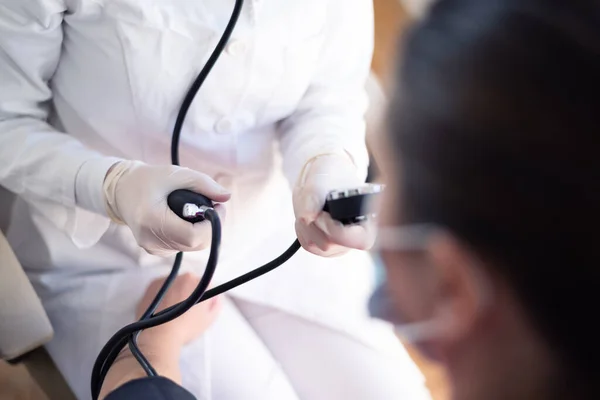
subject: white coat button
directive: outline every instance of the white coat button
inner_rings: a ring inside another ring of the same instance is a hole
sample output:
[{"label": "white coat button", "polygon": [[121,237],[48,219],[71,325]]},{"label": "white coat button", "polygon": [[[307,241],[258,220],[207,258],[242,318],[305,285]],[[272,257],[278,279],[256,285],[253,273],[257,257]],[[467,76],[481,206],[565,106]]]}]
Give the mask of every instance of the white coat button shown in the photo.
[{"label": "white coat button", "polygon": [[247,47],[246,43],[242,41],[236,40],[235,40],[228,44],[227,49],[228,54],[232,55],[233,56],[237,56],[242,54],[246,51]]},{"label": "white coat button", "polygon": [[232,120],[228,118],[223,118],[216,123],[215,127],[215,131],[220,134],[228,134],[232,133],[234,128],[234,124]]}]

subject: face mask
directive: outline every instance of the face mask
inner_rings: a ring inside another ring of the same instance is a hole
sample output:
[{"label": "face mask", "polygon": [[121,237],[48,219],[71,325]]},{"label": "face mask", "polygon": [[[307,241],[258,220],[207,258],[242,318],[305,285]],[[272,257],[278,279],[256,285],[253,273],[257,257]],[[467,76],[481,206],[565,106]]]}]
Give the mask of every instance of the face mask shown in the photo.
[{"label": "face mask", "polygon": [[[431,341],[443,337],[447,329],[453,322],[454,315],[449,314],[438,316],[434,319],[422,321],[409,321],[399,308],[395,306],[386,288],[387,283],[386,270],[380,251],[387,251],[400,253],[426,251],[429,239],[433,233],[440,232],[439,228],[429,225],[412,225],[403,227],[385,228],[379,230],[376,244],[372,253],[375,269],[376,288],[369,302],[369,310],[372,317],[387,321],[393,324],[398,335],[407,342],[413,345],[430,358],[437,359],[431,345]],[[482,269],[475,269],[476,276],[480,292],[480,307],[486,307],[491,300],[491,287]],[[390,265],[389,268],[402,268],[402,265]]]},{"label": "face mask", "polygon": [[[386,289],[387,280],[385,266],[379,253],[376,249],[372,254],[375,270],[375,276],[376,288],[369,301],[369,311],[372,317],[388,321],[393,325],[398,336],[415,347],[430,358],[437,358],[427,342],[440,337],[444,331],[444,327],[448,322],[448,318],[414,322],[409,322],[395,305]],[[396,251],[406,251],[425,250],[426,238],[431,231],[423,226],[393,229],[393,234],[390,238],[391,231],[379,232],[385,235],[385,240],[379,240],[375,248]],[[393,266],[399,269],[403,266]]]}]

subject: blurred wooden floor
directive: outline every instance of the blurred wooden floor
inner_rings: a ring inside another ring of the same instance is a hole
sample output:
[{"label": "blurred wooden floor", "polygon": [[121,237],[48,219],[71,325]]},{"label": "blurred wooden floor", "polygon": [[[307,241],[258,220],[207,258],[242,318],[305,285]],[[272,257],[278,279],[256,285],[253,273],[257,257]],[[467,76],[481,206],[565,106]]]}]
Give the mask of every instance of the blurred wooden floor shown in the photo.
[{"label": "blurred wooden floor", "polygon": [[[388,82],[393,73],[393,68],[395,60],[397,37],[408,23],[408,19],[398,0],[374,0],[376,25],[375,40],[375,52],[373,62],[373,68],[384,84]],[[23,367],[15,367],[0,363],[0,400],[44,400],[45,397],[32,381]],[[426,376],[431,390],[435,400],[449,400],[448,388],[442,370],[435,365],[428,363],[421,358],[415,352],[410,351]]]},{"label": "blurred wooden floor", "polygon": [[0,362],[0,400],[46,400],[46,397],[32,380],[23,366],[11,366],[4,363]]}]

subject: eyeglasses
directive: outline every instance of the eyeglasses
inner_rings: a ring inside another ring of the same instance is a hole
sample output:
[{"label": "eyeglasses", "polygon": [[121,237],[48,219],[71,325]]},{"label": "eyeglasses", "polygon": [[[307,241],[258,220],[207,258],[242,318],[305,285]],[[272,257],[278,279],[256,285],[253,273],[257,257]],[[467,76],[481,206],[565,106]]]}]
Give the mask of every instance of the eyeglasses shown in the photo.
[{"label": "eyeglasses", "polygon": [[377,233],[377,238],[374,245],[374,250],[383,250],[401,252],[406,252],[421,251],[425,250],[428,241],[432,234],[443,230],[434,224],[415,224],[411,225],[392,227],[379,227]]}]

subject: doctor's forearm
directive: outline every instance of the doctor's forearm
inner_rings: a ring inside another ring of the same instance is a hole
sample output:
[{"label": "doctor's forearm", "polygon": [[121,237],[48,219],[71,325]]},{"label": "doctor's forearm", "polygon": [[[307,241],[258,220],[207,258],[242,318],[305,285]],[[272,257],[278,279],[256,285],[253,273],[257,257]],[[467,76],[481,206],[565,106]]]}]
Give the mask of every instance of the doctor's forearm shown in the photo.
[{"label": "doctor's forearm", "polygon": [[102,201],[102,181],[107,169],[115,161],[86,146],[74,136],[61,131],[48,123],[53,95],[50,80],[55,76],[63,47],[63,18],[67,10],[66,1],[35,1],[30,2],[3,1],[0,17],[0,185],[32,205],[31,209],[64,233],[80,248],[90,247],[96,243],[110,226]]},{"label": "doctor's forearm", "polygon": [[366,125],[364,117],[368,106],[368,97],[364,86],[369,73],[373,49],[373,11],[371,2],[364,0],[349,3],[343,0],[333,0],[328,3],[328,19],[324,34],[324,41],[319,58],[318,64],[308,88],[293,114],[281,123],[281,148],[283,155],[283,167],[290,183],[294,185],[306,163],[316,156],[329,153],[348,154],[360,172],[366,177],[369,158],[365,143]]}]

